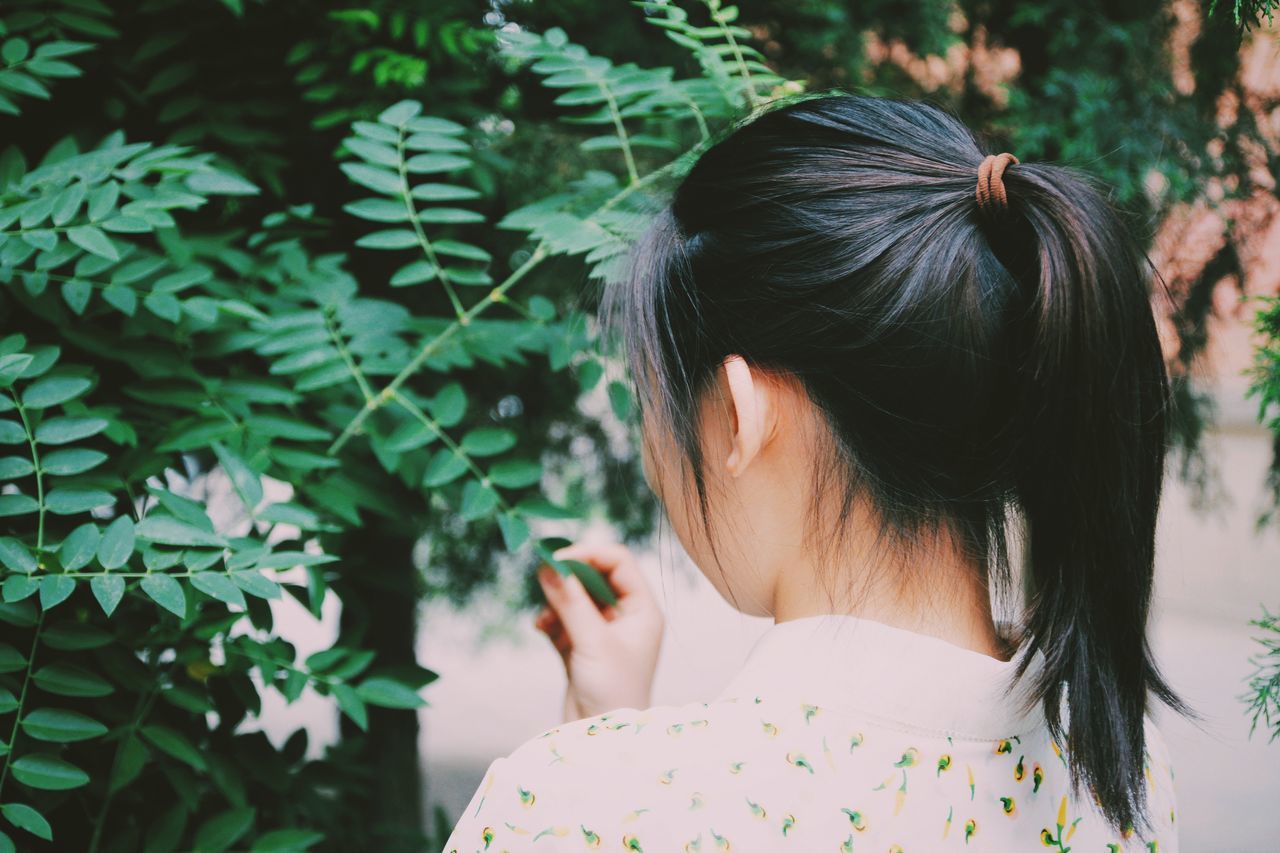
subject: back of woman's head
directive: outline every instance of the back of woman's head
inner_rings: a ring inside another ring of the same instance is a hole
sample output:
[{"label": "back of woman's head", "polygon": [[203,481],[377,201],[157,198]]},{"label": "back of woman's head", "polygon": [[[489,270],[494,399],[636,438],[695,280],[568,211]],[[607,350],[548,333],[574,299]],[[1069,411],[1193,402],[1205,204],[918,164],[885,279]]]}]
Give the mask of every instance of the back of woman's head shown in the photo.
[{"label": "back of woman's head", "polygon": [[874,506],[886,542],[909,544],[921,533],[947,526],[994,584],[1009,581],[1008,523],[1023,521],[1027,641],[1046,661],[1033,693],[1042,700],[1053,736],[1068,749],[1074,780],[1091,786],[1105,815],[1119,827],[1143,820],[1143,720],[1149,692],[1178,706],[1154,665],[1145,639],[1165,449],[1168,381],[1149,299],[1150,264],[1105,198],[1084,175],[1051,163],[1014,163],[1002,173],[1007,207],[979,203],[974,192],[985,153],[971,131],[948,112],[927,103],[839,94],[785,102],[742,124],[703,153],[635,250],[631,279],[606,296],[605,319],[620,322],[643,420],[673,436],[693,471],[705,520],[706,504],[697,412],[723,358],[736,353],[754,368],[795,377],[830,430],[833,468],[843,475],[843,522],[856,498]]}]

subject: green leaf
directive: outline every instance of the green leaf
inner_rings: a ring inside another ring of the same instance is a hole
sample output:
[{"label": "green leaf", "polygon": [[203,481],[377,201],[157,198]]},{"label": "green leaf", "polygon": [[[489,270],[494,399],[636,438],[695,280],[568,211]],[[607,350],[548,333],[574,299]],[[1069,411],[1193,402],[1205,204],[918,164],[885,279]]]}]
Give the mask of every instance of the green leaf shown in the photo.
[{"label": "green leaf", "polygon": [[64,601],[75,591],[75,579],[66,575],[43,575],[39,580],[39,596],[42,609],[48,611]]},{"label": "green leaf", "polygon": [[73,571],[80,569],[90,562],[96,554],[100,544],[101,535],[96,525],[88,522],[74,529],[61,543],[58,550],[60,562],[66,570]]},{"label": "green leaf", "polygon": [[444,239],[438,239],[431,242],[436,254],[486,262],[491,261],[491,254],[485,250],[460,241]]},{"label": "green leaf", "polygon": [[77,278],[64,282],[61,292],[68,307],[79,315],[83,315],[90,299],[93,295],[93,289],[88,282]]},{"label": "green leaf", "polygon": [[42,409],[62,404],[80,396],[91,387],[92,381],[86,377],[72,376],[45,377],[28,386],[22,396],[23,405],[30,409]]},{"label": "green leaf", "polygon": [[102,293],[103,299],[118,310],[130,317],[135,315],[138,301],[137,293],[130,287],[113,284],[104,289]]},{"label": "green leaf", "polygon": [[230,572],[230,576],[232,580],[238,587],[254,596],[265,599],[277,599],[281,597],[280,586],[266,577],[260,572],[256,570]]},{"label": "green leaf", "polygon": [[118,261],[120,257],[112,242],[100,228],[89,225],[83,225],[69,228],[66,233],[71,242],[94,255],[113,261]]},{"label": "green leaf", "polygon": [[35,469],[29,458],[17,456],[0,458],[0,480],[17,479],[28,476],[33,473]]},{"label": "green leaf", "polygon": [[7,444],[15,444],[24,443],[28,441],[27,433],[22,424],[11,420],[0,420],[0,443]]},{"label": "green leaf", "polygon": [[103,534],[97,552],[98,561],[105,569],[114,569],[125,565],[135,548],[135,525],[127,515],[121,515],[108,526]]},{"label": "green leaf", "polygon": [[244,807],[227,811],[207,821],[195,831],[195,849],[201,853],[208,851],[223,851],[232,845],[250,830],[256,816],[256,810],[250,807]]},{"label": "green leaf", "polygon": [[248,606],[240,589],[226,575],[219,572],[199,572],[192,575],[189,579],[192,586],[213,598],[228,604],[233,604],[243,609]]},{"label": "green leaf", "polygon": [[381,123],[397,127],[402,127],[421,113],[422,107],[420,102],[413,100],[403,100],[385,109],[377,118]]},{"label": "green leaf", "polygon": [[439,268],[434,264],[425,260],[418,260],[410,263],[398,270],[390,279],[390,285],[397,287],[418,284],[433,280],[438,276]]},{"label": "green leaf", "polygon": [[354,216],[368,221],[383,222],[406,222],[411,220],[410,211],[402,200],[371,198],[350,203],[344,206],[344,210]]},{"label": "green leaf", "polygon": [[23,654],[10,644],[4,643],[0,643],[0,673],[6,673],[19,671],[25,669],[27,665],[27,659]]},{"label": "green leaf", "polygon": [[53,836],[51,827],[47,820],[35,809],[25,804],[9,803],[0,806],[0,811],[8,822],[15,827],[26,831],[46,841],[52,841]]},{"label": "green leaf", "polygon": [[141,540],[158,544],[188,547],[224,547],[228,544],[226,539],[214,533],[208,532],[176,518],[160,515],[149,515],[136,525],[136,535]]},{"label": "green leaf", "polygon": [[29,44],[25,39],[19,38],[13,38],[4,42],[0,47],[0,57],[4,60],[6,64],[13,65],[26,60],[29,55]]},{"label": "green leaf", "polygon": [[444,485],[455,480],[467,471],[468,467],[466,459],[455,454],[453,450],[446,448],[437,451],[428,463],[424,471],[422,482],[425,487],[432,488]]},{"label": "green leaf", "polygon": [[64,621],[46,627],[41,635],[41,643],[57,650],[72,651],[80,651],[102,647],[114,641],[113,634],[94,625],[76,622]]},{"label": "green leaf", "polygon": [[149,574],[142,578],[140,585],[142,589],[153,601],[181,618],[185,617],[186,609],[185,595],[179,582],[171,576],[164,574]]},{"label": "green leaf", "polygon": [[39,579],[31,576],[14,574],[6,578],[0,590],[0,596],[4,602],[9,603],[21,601],[37,593],[39,588]]},{"label": "green leaf", "polygon": [[37,567],[37,561],[29,549],[20,541],[11,537],[0,537],[0,564],[13,571],[29,574],[35,571]]},{"label": "green leaf", "polygon": [[268,438],[277,437],[300,441],[324,441],[332,438],[332,434],[327,430],[298,419],[271,415],[253,415],[245,418],[245,424],[253,434]]},{"label": "green leaf", "polygon": [[34,361],[34,356],[28,353],[8,353],[0,356],[0,387],[9,387],[17,378],[21,377]]},{"label": "green leaf", "polygon": [[444,385],[435,396],[427,401],[428,408],[439,425],[443,427],[453,427],[461,421],[465,413],[467,405],[467,397],[461,384],[455,381]]},{"label": "green leaf", "polygon": [[62,743],[80,741],[98,737],[106,733],[108,729],[105,725],[79,712],[62,709],[41,708],[28,713],[21,724],[26,734],[38,740]]},{"label": "green leaf", "polygon": [[250,849],[250,853],[294,853],[307,850],[323,841],[326,836],[322,833],[310,830],[286,828],[267,833],[259,837]]},{"label": "green leaf", "polygon": [[49,512],[59,515],[69,515],[86,512],[97,508],[114,506],[116,498],[109,493],[100,490],[79,488],[57,488],[45,495],[45,506]]},{"label": "green leaf", "polygon": [[230,478],[234,488],[248,510],[252,513],[254,509],[263,499],[263,491],[259,475],[249,467],[242,457],[219,442],[214,442],[212,447],[220,463]]},{"label": "green leaf", "polygon": [[358,239],[355,244],[363,248],[380,249],[401,249],[413,247],[418,245],[418,238],[414,232],[405,229],[387,230],[372,232]]},{"label": "green leaf", "polygon": [[113,793],[125,787],[136,779],[147,760],[148,754],[147,750],[137,735],[128,735],[121,743],[111,769],[111,773],[108,783],[108,791]]},{"label": "green leaf", "polygon": [[465,483],[459,513],[462,518],[469,521],[476,520],[489,514],[499,505],[499,497],[496,492],[477,481],[472,480]]},{"label": "green leaf", "polygon": [[186,178],[186,185],[191,191],[205,195],[256,195],[261,191],[257,186],[244,178],[234,174],[217,170],[208,170],[192,173]]},{"label": "green leaf", "polygon": [[394,168],[398,168],[399,158],[394,147],[390,145],[366,139],[354,138],[347,138],[343,144],[351,153],[372,164]]},{"label": "green leaf", "polygon": [[46,419],[36,427],[35,436],[37,442],[48,445],[62,445],[93,436],[108,428],[109,422],[104,419],[95,417],[74,417],[67,416]]},{"label": "green leaf", "polygon": [[47,692],[63,696],[83,698],[92,698],[110,695],[115,691],[112,685],[100,676],[77,665],[59,662],[45,666],[34,673],[32,678],[36,685]]},{"label": "green leaf", "polygon": [[431,202],[472,200],[482,197],[481,193],[473,188],[442,183],[432,183],[428,182],[416,184],[411,191],[411,196],[415,199]]},{"label": "green leaf", "polygon": [[504,545],[509,552],[514,552],[522,546],[530,537],[530,531],[526,522],[517,515],[510,513],[503,513],[498,516],[499,527],[504,541]]},{"label": "green leaf", "polygon": [[399,195],[402,187],[401,179],[398,173],[362,163],[344,163],[339,167],[352,181],[371,190],[388,195]]},{"label": "green leaf", "polygon": [[431,224],[468,224],[482,222],[486,219],[483,214],[468,209],[452,207],[430,207],[420,211],[418,217],[421,222]]},{"label": "green leaf", "polygon": [[163,293],[150,293],[143,300],[144,306],[153,314],[172,323],[178,323],[181,317],[182,304],[173,294]]},{"label": "green leaf", "polygon": [[486,456],[499,454],[509,449],[515,445],[517,439],[515,433],[507,429],[492,427],[481,427],[469,431],[464,436],[460,445],[463,451],[472,456]]},{"label": "green leaf", "polygon": [[435,153],[426,153],[412,156],[406,161],[405,166],[406,171],[412,174],[433,174],[453,171],[471,166],[471,159],[451,154]]},{"label": "green leaf", "polygon": [[107,454],[97,450],[82,448],[67,449],[52,451],[42,456],[41,461],[41,466],[45,473],[60,476],[65,476],[83,473],[96,467],[108,458]]},{"label": "green leaf", "polygon": [[142,726],[139,730],[143,738],[162,752],[202,772],[207,771],[208,765],[203,754],[182,734],[164,725],[153,724]]},{"label": "green leaf", "polygon": [[541,479],[542,467],[538,462],[530,460],[504,460],[491,465],[487,475],[491,482],[506,488],[523,488],[536,484]]},{"label": "green leaf", "polygon": [[106,616],[110,617],[118,605],[124,594],[126,585],[124,578],[113,575],[93,576],[90,582],[91,590]]},{"label": "green leaf", "polygon": [[356,687],[357,694],[366,703],[381,707],[403,709],[411,709],[421,707],[428,704],[413,688],[398,681],[385,677],[375,676],[365,680]]},{"label": "green leaf", "polygon": [[12,692],[5,688],[0,687],[0,715],[9,713],[17,709],[19,704]]},{"label": "green leaf", "polygon": [[5,494],[0,496],[0,517],[8,517],[35,513],[40,505],[31,497],[20,494]]},{"label": "green leaf", "polygon": [[354,688],[346,684],[334,684],[332,690],[339,707],[360,729],[367,731],[368,725],[368,715],[365,703]]},{"label": "green leaf", "polygon": [[30,787],[43,790],[67,790],[80,787],[88,783],[90,778],[84,771],[50,754],[38,753],[28,753],[12,763],[11,772],[17,780]]}]

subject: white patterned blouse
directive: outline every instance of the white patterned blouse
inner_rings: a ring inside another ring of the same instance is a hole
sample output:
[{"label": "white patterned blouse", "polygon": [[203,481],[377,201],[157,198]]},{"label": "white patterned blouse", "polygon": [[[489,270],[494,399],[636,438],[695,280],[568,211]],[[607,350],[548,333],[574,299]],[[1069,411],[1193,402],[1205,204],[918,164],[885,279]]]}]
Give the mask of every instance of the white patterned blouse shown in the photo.
[{"label": "white patterned blouse", "polygon": [[[651,853],[733,851],[872,851],[886,853],[975,850],[1177,853],[1173,774],[1163,740],[1149,719],[1145,728],[1149,827],[1116,831],[1103,820],[1089,794],[1073,794],[1068,776],[1069,755],[1051,739],[1039,707],[1027,709],[1017,693],[1006,693],[1017,660],[1006,662],[927,636],[849,615],[818,615],[773,624],[762,634],[725,690],[713,700],[640,709],[622,708],[547,729],[491,764],[444,847],[446,853],[613,850]],[[1026,678],[1044,661],[1037,655]]]}]

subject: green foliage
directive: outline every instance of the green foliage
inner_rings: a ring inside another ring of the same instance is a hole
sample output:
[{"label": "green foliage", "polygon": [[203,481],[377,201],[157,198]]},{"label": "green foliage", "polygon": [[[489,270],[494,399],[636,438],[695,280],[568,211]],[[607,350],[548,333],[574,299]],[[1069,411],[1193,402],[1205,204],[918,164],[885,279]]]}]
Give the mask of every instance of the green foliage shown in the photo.
[{"label": "green foliage", "polygon": [[[229,106],[198,72],[192,29],[163,1],[138,10],[157,25],[121,76],[150,74],[141,96],[173,130],[165,142],[135,142],[120,128],[83,147],[79,133],[60,136],[32,163],[29,145],[0,153],[0,309],[15,333],[0,340],[0,471],[7,486],[0,500],[4,643],[0,645],[1,813],[11,830],[86,850],[346,847],[356,825],[334,797],[349,798],[366,770],[348,759],[346,741],[317,759],[295,735],[279,748],[243,724],[259,713],[266,690],[291,703],[308,691],[331,700],[359,737],[386,714],[418,709],[435,673],[364,643],[369,629],[352,620],[335,647],[301,659],[275,630],[271,602],[296,601],[317,618],[330,595],[360,610],[352,554],[371,515],[401,520],[408,500],[416,516],[452,519],[512,552],[528,551],[566,572],[584,569],[553,559],[538,520],[581,517],[587,506],[541,493],[544,449],[509,416],[493,417],[491,392],[471,379],[481,368],[511,369],[538,355],[569,380],[569,396],[588,391],[605,372],[589,351],[586,317],[539,294],[515,295],[549,259],[584,262],[596,280],[617,277],[619,259],[646,219],[645,190],[686,166],[713,129],[784,88],[732,24],[734,10],[712,4],[715,32],[690,30],[669,3],[655,20],[695,55],[704,73],[691,78],[593,56],[558,30],[453,40],[463,54],[497,44],[511,74],[529,66],[557,96],[566,125],[594,128],[578,147],[601,162],[561,191],[494,218],[487,209],[482,131],[404,98],[369,112],[326,83],[323,38],[303,40],[282,63],[320,108],[309,124],[322,128],[349,111],[349,132],[325,167],[348,182],[351,251],[325,251],[320,235],[329,220],[311,204],[278,205],[266,198],[284,189],[282,163],[247,151],[276,147],[272,136],[245,132],[262,106],[250,100],[217,132],[211,125]],[[73,76],[52,57],[100,52],[100,44],[68,41],[65,16],[37,6],[11,17],[0,87],[35,100],[58,97],[40,78]],[[433,30],[420,19],[370,10],[333,13],[327,21],[424,48]],[[361,47],[350,66],[388,87],[421,85],[430,63],[396,62]],[[225,477],[233,503],[213,506],[203,476]],[[229,2],[219,27],[266,12]],[[625,385],[607,386],[614,414],[628,412]],[[177,792],[159,812],[150,807],[159,787]],[[108,6],[71,0],[110,21]],[[12,97],[0,105],[20,116],[24,101]],[[200,147],[217,139],[227,158]],[[129,37],[103,28],[99,40]]]}]

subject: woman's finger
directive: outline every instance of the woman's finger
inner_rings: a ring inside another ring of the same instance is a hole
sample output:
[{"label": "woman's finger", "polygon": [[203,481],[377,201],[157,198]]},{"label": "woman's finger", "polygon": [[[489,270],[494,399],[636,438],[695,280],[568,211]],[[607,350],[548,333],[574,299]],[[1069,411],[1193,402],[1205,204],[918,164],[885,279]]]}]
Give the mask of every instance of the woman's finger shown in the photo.
[{"label": "woman's finger", "polygon": [[649,597],[650,590],[632,551],[620,543],[601,543],[597,544],[575,543],[552,552],[555,559],[573,559],[589,564],[602,573],[621,598],[630,596]]},{"label": "woman's finger", "polygon": [[553,567],[544,564],[538,571],[538,579],[548,603],[567,633],[571,642],[584,641],[604,626],[606,621],[580,580],[572,575],[562,577]]}]

